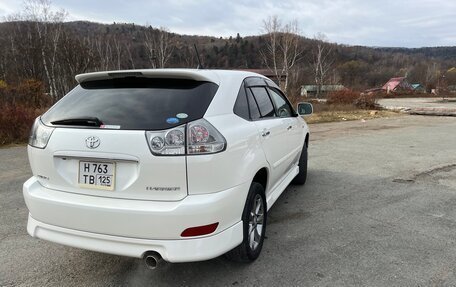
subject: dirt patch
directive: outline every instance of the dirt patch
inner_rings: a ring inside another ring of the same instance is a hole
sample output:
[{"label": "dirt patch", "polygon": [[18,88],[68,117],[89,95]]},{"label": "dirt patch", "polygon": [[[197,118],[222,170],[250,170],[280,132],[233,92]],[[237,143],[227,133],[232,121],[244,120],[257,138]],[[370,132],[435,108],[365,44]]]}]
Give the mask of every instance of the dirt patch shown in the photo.
[{"label": "dirt patch", "polygon": [[456,172],[456,164],[450,164],[444,166],[436,167],[427,171],[419,173],[409,178],[397,178],[393,180],[393,182],[400,183],[412,183],[419,182],[434,183],[443,185],[451,187],[455,186]]}]

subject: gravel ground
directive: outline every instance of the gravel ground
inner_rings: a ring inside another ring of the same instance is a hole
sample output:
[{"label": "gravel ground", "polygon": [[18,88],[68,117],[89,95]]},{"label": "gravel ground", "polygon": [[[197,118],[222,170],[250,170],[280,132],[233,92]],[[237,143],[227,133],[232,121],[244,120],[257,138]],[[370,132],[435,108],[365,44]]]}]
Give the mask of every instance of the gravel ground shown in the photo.
[{"label": "gravel ground", "polygon": [[252,264],[237,264],[218,258],[203,262],[180,264],[168,264],[155,271],[147,270],[141,260],[98,253],[62,246],[32,238],[26,234],[27,210],[21,194],[21,185],[31,174],[27,161],[25,147],[14,147],[0,150],[0,286],[209,286],[456,286],[456,132],[456,117],[403,116],[394,118],[312,125],[308,182],[304,187],[290,186],[270,210],[266,241],[260,258]]}]

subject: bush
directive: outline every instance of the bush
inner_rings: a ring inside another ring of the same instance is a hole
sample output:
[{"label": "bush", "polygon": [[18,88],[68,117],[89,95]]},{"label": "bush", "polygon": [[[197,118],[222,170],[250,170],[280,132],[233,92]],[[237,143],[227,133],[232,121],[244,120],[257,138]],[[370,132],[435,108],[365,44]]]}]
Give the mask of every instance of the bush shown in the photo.
[{"label": "bush", "polygon": [[0,81],[0,145],[16,143],[23,143],[27,141],[31,127],[35,118],[46,110],[51,105],[51,99],[45,92],[44,86],[41,81],[31,80],[26,80],[16,85],[12,85],[8,84],[3,81]]},{"label": "bush", "polygon": [[0,103],[7,103],[13,105],[17,105],[17,104],[36,108],[40,108],[47,107],[51,105],[52,101],[51,97],[45,93],[45,89],[44,84],[40,81],[29,79],[23,81],[16,85],[7,85],[5,82],[4,85],[0,85]]},{"label": "bush", "polygon": [[327,103],[331,105],[332,104],[343,104],[347,105],[354,104],[355,101],[360,97],[360,93],[352,91],[353,90],[343,89],[345,90],[336,91],[329,93],[327,99]]},{"label": "bush", "polygon": [[377,103],[377,99],[375,95],[373,94],[362,94],[355,100],[354,105],[359,108],[362,109],[376,109],[379,107]]},{"label": "bush", "polygon": [[7,85],[5,81],[4,80],[0,80],[0,89],[6,89],[7,87]]},{"label": "bush", "polygon": [[375,94],[361,94],[357,92],[349,90],[342,90],[333,92],[328,95],[327,104],[332,105],[351,105],[357,108],[364,109],[374,109],[378,108],[377,102],[377,98]]},{"label": "bush", "polygon": [[2,104],[0,107],[1,111],[0,116],[0,145],[15,143],[22,143],[27,142],[30,130],[35,118],[43,111],[33,108],[27,107],[20,105],[15,106],[8,104]]}]

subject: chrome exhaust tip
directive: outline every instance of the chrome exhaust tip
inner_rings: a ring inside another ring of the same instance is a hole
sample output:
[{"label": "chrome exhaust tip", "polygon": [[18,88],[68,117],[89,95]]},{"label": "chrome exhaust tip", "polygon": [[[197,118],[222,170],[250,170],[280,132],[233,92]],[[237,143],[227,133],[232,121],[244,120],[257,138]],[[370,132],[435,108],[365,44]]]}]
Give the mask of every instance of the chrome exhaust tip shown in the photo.
[{"label": "chrome exhaust tip", "polygon": [[145,253],[144,258],[145,265],[150,269],[153,270],[157,268],[161,264],[163,260],[160,254],[154,251],[149,251]]}]

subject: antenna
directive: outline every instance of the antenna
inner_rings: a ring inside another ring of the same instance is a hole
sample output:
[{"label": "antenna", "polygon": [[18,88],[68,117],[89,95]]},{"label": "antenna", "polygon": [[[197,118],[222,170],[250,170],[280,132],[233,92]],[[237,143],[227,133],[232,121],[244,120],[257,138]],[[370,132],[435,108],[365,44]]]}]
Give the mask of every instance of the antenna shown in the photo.
[{"label": "antenna", "polygon": [[198,69],[204,69],[204,68],[201,62],[198,50],[196,44],[194,44],[194,47],[196,54],[198,62],[197,70]]}]

